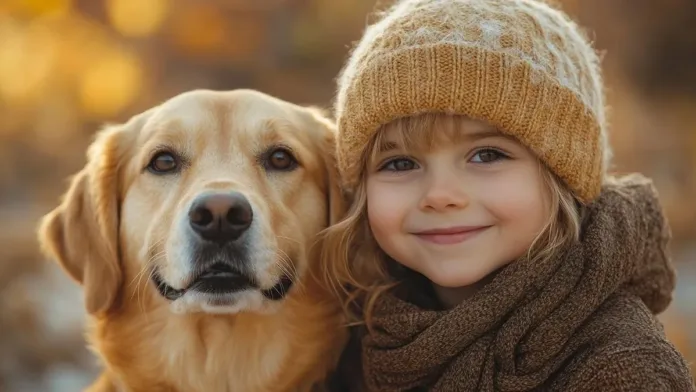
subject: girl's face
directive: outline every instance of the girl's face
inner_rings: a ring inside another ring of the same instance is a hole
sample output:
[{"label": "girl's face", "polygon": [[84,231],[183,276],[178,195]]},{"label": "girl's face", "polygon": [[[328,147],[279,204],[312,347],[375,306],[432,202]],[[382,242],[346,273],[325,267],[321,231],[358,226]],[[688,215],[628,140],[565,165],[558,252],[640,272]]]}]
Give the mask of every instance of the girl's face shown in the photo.
[{"label": "girl's face", "polygon": [[534,155],[515,140],[504,135],[491,126],[479,121],[461,119],[456,121],[455,137],[440,137],[427,148],[407,148],[396,128],[385,128],[377,153],[367,166],[367,210],[370,227],[379,246],[396,261],[424,275],[439,288],[463,287],[477,283],[494,271],[525,254],[536,237],[542,230],[550,215],[548,187],[544,183],[541,173],[542,168]]}]

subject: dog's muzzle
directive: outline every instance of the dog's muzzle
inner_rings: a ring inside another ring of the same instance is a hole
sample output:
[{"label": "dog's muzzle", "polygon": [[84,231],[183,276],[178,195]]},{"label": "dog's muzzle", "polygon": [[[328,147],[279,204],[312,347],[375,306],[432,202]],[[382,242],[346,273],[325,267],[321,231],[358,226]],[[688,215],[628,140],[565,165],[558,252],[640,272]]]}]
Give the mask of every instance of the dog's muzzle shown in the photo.
[{"label": "dog's muzzle", "polygon": [[187,287],[177,290],[166,283],[156,269],[152,274],[152,280],[162,296],[172,301],[179,298],[189,291],[214,295],[227,295],[247,290],[257,289],[269,300],[279,300],[285,297],[293,284],[293,278],[285,275],[270,289],[262,290],[251,274],[245,271],[249,261],[248,247],[246,243],[249,239],[248,231],[253,222],[254,216],[253,209],[247,198],[242,193],[234,191],[221,192],[217,191],[205,191],[196,197],[192,202],[188,212],[188,221],[195,250],[192,255],[192,262],[194,266],[194,276]]}]

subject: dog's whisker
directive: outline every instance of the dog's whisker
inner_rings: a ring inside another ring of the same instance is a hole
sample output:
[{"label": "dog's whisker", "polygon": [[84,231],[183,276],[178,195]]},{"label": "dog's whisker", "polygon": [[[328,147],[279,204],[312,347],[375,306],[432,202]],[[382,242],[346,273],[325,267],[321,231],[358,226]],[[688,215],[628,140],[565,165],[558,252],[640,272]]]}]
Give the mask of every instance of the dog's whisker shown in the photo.
[{"label": "dog's whisker", "polygon": [[166,249],[162,249],[160,252],[154,253],[153,254],[144,264],[147,265],[151,264],[154,260],[158,258],[166,252]]},{"label": "dog's whisker", "polygon": [[[146,324],[149,324],[149,316],[148,312],[146,312],[142,297],[141,297],[139,293],[138,297],[138,301],[141,313],[142,314],[144,315]],[[148,280],[152,279],[153,276],[155,272],[155,270],[151,268],[148,276]],[[145,286],[143,286],[143,291],[145,288]],[[140,290],[137,291],[140,293]]]},{"label": "dog's whisker", "polygon": [[[145,309],[143,297],[140,295],[141,291],[144,292],[145,288],[146,290],[147,285],[140,285],[141,290],[140,288],[138,291],[138,301],[141,313],[145,315],[146,319],[146,323],[149,323],[148,314]],[[151,268],[147,278],[149,280],[148,281],[152,279],[154,274],[155,274],[155,270]]]},{"label": "dog's whisker", "polygon": [[127,286],[127,288],[131,288],[135,283],[136,285],[140,283],[140,278],[146,273],[147,269],[147,268],[143,266],[141,269],[134,277]]},{"label": "dog's whisker", "polygon": [[132,294],[131,299],[139,290],[140,284],[144,275],[148,272],[149,269],[145,264],[138,273],[131,281],[127,287],[129,288],[135,284],[135,289]]},{"label": "dog's whisker", "polygon": [[131,299],[136,295],[138,296],[138,300],[140,303],[140,291],[145,289],[145,286],[141,285],[143,278],[148,271],[150,275],[147,280],[151,280],[154,269],[150,267],[150,262],[157,258],[161,256],[166,252],[162,251],[152,257],[148,263],[143,264],[139,272],[128,285],[129,289],[135,282],[136,285],[132,295],[131,294]]},{"label": "dog's whisker", "polygon": [[297,272],[292,261],[292,260],[286,252],[281,249],[279,249],[280,257],[280,261],[279,266],[283,272],[283,273],[288,274],[293,274]]},{"label": "dog's whisker", "polygon": [[[146,263],[144,263],[139,274],[138,281],[136,286],[135,293],[137,293],[137,302],[139,306],[141,313],[145,314],[146,320],[148,316],[144,304],[144,292],[147,288],[146,283],[145,285],[141,284],[143,277],[147,274],[147,281],[150,281],[152,279],[155,272],[155,269],[151,267],[152,263],[166,254],[166,249],[152,255]],[[147,319],[146,322],[150,322]]]},{"label": "dog's whisker", "polygon": [[[295,282],[298,287],[298,291],[302,292],[305,290],[304,279],[298,279],[298,274],[297,267],[290,256],[282,249],[278,249],[280,260],[279,266],[282,273],[286,275],[291,277]],[[289,237],[283,236],[278,236],[278,238],[285,239],[300,244],[299,241]]]},{"label": "dog's whisker", "polygon": [[282,273],[291,278],[298,287],[297,290],[304,293],[305,287],[304,280],[299,278],[298,274],[297,267],[287,253],[281,249],[278,249],[279,253],[280,259],[279,267]]},{"label": "dog's whisker", "polygon": [[292,277],[293,281],[295,278],[293,275],[293,273],[289,267],[285,265],[281,264],[279,267],[281,271],[282,274],[288,276]]},{"label": "dog's whisker", "polygon": [[140,279],[145,272],[148,271],[150,265],[155,259],[160,257],[161,256],[166,252],[164,250],[155,254],[145,263],[144,263],[139,272],[131,281],[128,286],[132,285],[135,281],[136,279],[138,280],[138,284],[140,283]]},{"label": "dog's whisker", "polygon": [[279,256],[280,260],[279,261],[278,266],[281,271],[282,274],[292,276],[294,272],[292,266],[292,262],[288,256],[284,252],[280,251],[281,253]]},{"label": "dog's whisker", "polygon": [[137,301],[141,308],[141,312],[143,308],[141,296],[141,290],[145,290],[145,286],[141,284],[142,279],[145,275],[145,272],[148,272],[148,280],[152,275],[153,271],[145,266],[142,268],[143,273],[139,274],[139,278],[137,284],[136,283],[135,293],[137,293]]},{"label": "dog's whisker", "polygon": [[[158,254],[162,252],[154,252],[164,243],[165,239],[163,238],[160,239],[156,241],[148,247],[148,251],[147,254],[152,254],[152,256],[148,259],[151,260]],[[164,251],[164,249],[161,250]]]}]

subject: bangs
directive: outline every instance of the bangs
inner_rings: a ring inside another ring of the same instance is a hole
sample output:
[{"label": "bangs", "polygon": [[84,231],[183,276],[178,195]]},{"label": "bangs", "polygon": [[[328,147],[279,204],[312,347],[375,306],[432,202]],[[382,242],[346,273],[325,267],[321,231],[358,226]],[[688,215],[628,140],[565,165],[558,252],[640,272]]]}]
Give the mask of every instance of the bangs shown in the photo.
[{"label": "bangs", "polygon": [[379,128],[367,150],[367,163],[374,161],[381,152],[394,147],[408,152],[419,153],[426,152],[445,144],[456,144],[466,138],[466,132],[461,131],[465,123],[473,120],[466,116],[440,113],[428,113],[419,115],[399,118]]}]

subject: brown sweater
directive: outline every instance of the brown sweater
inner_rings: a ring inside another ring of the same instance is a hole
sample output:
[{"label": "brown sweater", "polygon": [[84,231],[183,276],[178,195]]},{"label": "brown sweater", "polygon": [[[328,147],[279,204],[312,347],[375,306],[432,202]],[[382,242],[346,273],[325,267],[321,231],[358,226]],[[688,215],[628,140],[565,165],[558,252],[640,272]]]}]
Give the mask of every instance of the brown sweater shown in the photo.
[{"label": "brown sweater", "polygon": [[389,391],[427,390],[436,391],[696,391],[693,380],[684,359],[667,339],[655,316],[669,305],[676,277],[666,252],[670,233],[651,182],[640,176],[631,176],[603,188],[601,196],[589,207],[580,243],[574,245],[561,257],[540,266],[518,261],[504,268],[493,281],[471,298],[452,310],[438,310],[396,294],[385,295],[377,302],[373,335],[356,330],[354,345],[347,348],[342,365],[345,370],[343,384],[363,384],[349,390]]}]

